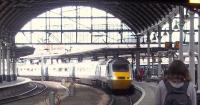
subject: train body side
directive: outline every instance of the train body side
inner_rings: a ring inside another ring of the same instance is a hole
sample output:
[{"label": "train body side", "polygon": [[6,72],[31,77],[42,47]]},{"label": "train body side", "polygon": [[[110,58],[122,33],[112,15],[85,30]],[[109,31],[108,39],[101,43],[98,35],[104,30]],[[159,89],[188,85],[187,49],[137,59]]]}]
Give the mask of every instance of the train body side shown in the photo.
[{"label": "train body side", "polygon": [[127,89],[131,86],[132,78],[132,72],[130,67],[130,63],[126,60],[121,58],[117,59],[113,59],[108,61],[104,61],[104,63],[102,63],[95,61],[90,61],[78,63],[63,63],[55,64],[43,65],[43,67],[40,65],[18,65],[17,69],[20,76],[41,77],[42,73],[46,77],[47,77],[51,80],[66,79],[70,78],[74,78],[79,82],[87,84],[90,84],[96,82],[102,87],[107,87],[111,89],[121,90],[126,89]]}]

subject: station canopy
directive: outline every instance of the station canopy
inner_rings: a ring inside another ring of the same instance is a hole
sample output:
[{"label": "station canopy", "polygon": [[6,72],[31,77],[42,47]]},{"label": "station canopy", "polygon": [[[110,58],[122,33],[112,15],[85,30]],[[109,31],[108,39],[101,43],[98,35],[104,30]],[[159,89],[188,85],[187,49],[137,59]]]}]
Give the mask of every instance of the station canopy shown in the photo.
[{"label": "station canopy", "polygon": [[155,25],[162,24],[162,22],[168,21],[167,20],[167,19],[173,16],[178,12],[177,7],[177,5],[183,4],[183,5],[187,2],[184,0],[0,0],[0,29],[2,30],[6,30],[10,31],[12,35],[14,35],[29,21],[40,14],[44,12],[58,7],[65,6],[91,6],[108,12],[112,14],[116,17],[120,19],[131,28],[131,30],[137,34],[143,32],[151,27]]}]

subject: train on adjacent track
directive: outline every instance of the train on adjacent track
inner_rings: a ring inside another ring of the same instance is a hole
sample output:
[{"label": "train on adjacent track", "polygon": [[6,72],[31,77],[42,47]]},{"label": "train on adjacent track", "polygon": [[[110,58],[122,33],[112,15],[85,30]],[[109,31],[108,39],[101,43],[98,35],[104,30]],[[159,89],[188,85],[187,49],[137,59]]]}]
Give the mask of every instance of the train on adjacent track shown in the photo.
[{"label": "train on adjacent track", "polygon": [[127,59],[119,57],[118,58],[114,58],[109,60],[103,61],[90,61],[75,63],[70,63],[50,64],[46,65],[32,64],[18,64],[17,67],[18,75],[21,76],[25,77],[29,77],[32,79],[40,79],[43,75],[46,79],[51,80],[59,80],[64,79],[68,80],[71,79],[75,79],[76,82],[85,83],[83,84],[97,85],[104,88],[108,88],[114,90],[126,90],[132,87],[132,79],[133,81],[132,73],[132,69],[130,63]]}]

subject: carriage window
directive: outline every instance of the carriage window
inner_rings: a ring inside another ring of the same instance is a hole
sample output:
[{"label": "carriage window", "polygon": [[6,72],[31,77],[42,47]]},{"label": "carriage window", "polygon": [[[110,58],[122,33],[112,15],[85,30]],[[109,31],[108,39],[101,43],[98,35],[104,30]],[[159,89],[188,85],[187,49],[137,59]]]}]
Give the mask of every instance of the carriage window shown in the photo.
[{"label": "carriage window", "polygon": [[114,64],[113,67],[113,71],[118,71],[122,72],[129,71],[129,65],[127,64]]},{"label": "carriage window", "polygon": [[65,71],[67,71],[67,68],[65,68]]},{"label": "carriage window", "polygon": [[59,71],[62,71],[62,68],[59,68]]}]

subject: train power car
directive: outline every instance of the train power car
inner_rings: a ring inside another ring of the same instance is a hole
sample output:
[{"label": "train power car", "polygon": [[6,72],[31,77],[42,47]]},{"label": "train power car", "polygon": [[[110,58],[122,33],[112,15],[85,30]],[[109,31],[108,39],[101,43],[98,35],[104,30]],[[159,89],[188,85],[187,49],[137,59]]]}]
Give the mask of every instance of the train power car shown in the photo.
[{"label": "train power car", "polygon": [[74,77],[79,83],[98,85],[104,88],[104,87],[109,88],[115,90],[120,90],[129,89],[132,85],[132,70],[129,61],[123,58],[119,57],[120,58],[115,58],[105,61],[100,61],[102,62],[96,61],[91,61],[75,63],[67,63],[49,64],[42,67],[38,67],[41,65],[34,66],[28,65],[18,65],[17,68],[19,76],[21,76],[30,77],[34,79],[38,77],[39,78],[40,77],[41,79],[41,76],[42,72],[44,76],[49,78],[51,80],[58,80],[70,78]]}]

